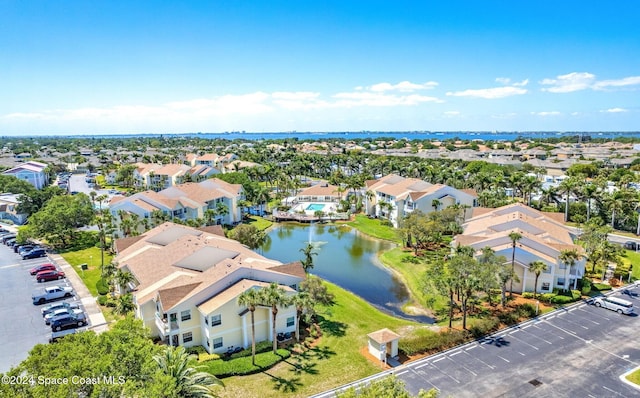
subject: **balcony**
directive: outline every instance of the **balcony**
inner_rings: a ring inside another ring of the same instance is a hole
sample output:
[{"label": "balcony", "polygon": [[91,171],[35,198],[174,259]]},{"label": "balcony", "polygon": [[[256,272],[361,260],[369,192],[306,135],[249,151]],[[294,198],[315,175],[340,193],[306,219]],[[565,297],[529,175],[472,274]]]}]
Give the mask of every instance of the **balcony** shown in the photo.
[{"label": "balcony", "polygon": [[170,331],[178,329],[177,321],[173,321],[169,322],[167,319],[162,317],[162,314],[156,312],[155,317],[155,322],[158,329],[163,337],[168,335]]}]

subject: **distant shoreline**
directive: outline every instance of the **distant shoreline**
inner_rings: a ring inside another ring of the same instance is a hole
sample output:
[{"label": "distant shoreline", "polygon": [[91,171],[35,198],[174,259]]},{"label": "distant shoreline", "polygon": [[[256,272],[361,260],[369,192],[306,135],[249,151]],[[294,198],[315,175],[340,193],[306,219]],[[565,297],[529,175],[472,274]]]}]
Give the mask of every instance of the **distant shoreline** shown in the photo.
[{"label": "distant shoreline", "polygon": [[219,139],[272,140],[289,139],[310,140],[333,139],[374,139],[387,138],[417,140],[448,140],[456,138],[471,140],[496,141],[512,141],[519,138],[542,139],[580,136],[595,139],[640,138],[640,131],[608,131],[580,132],[528,131],[518,132],[511,131],[507,132],[495,131],[448,131],[444,132],[430,131],[390,131],[386,132],[374,131],[355,131],[353,132],[231,132],[209,133],[159,133],[137,134],[54,134],[15,135],[1,135],[2,139],[27,138],[54,138],[93,139],[97,138],[116,139],[134,138],[138,137],[151,138],[157,137]]}]

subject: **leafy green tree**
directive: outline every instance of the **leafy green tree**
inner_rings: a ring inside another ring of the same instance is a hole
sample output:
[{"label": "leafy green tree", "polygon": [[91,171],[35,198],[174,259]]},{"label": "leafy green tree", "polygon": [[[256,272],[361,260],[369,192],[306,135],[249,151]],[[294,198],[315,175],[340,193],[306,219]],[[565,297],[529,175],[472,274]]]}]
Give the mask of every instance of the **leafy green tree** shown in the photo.
[{"label": "leafy green tree", "polygon": [[120,296],[116,300],[116,304],[114,308],[114,313],[121,315],[127,315],[135,310],[135,305],[133,301],[133,297],[130,292],[126,294]]},{"label": "leafy green tree", "polygon": [[245,245],[251,249],[256,250],[264,244],[266,240],[266,234],[254,226],[249,224],[241,224],[234,228],[229,235],[231,238]]},{"label": "leafy green tree", "polygon": [[56,246],[67,247],[73,243],[73,239],[77,228],[88,225],[93,221],[94,213],[90,198],[86,195],[81,193],[73,196],[55,196],[39,211],[35,213],[30,217],[28,226],[25,232],[31,236],[43,239]]},{"label": "leafy green tree", "polygon": [[301,319],[303,314],[307,314],[307,317],[310,318],[314,312],[314,303],[309,293],[304,291],[301,291],[292,297],[291,303],[296,307],[296,324],[295,335],[296,341],[300,342],[300,325]]},{"label": "leafy green tree", "polygon": [[307,275],[306,279],[300,283],[300,291],[308,293],[312,302],[316,305],[331,306],[335,304],[335,298],[333,294],[329,292],[325,284],[322,279],[314,275]]},{"label": "leafy green tree", "polygon": [[[153,396],[178,397],[170,382],[159,370],[152,357],[161,350],[160,346],[154,344],[142,322],[130,316],[111,325],[111,329],[99,334],[89,331],[66,336],[54,344],[39,344],[33,347],[26,359],[6,374],[8,375],[32,377],[36,382],[39,375],[49,378],[67,378],[70,382],[65,384],[45,385],[41,383],[18,385],[0,384],[0,396],[5,397],[60,398],[75,396],[92,397],[111,397],[130,396],[149,397]],[[71,382],[73,377],[92,377],[103,381],[112,376],[116,377],[113,383],[102,382],[98,384]]]},{"label": "leafy green tree", "polygon": [[[414,398],[406,389],[404,382],[400,380],[395,376],[388,376],[383,378],[372,381],[365,385],[361,385],[357,387],[353,387],[343,392],[337,394],[337,397],[342,398]],[[438,394],[436,389],[425,391],[421,389],[416,398],[437,398]]]}]

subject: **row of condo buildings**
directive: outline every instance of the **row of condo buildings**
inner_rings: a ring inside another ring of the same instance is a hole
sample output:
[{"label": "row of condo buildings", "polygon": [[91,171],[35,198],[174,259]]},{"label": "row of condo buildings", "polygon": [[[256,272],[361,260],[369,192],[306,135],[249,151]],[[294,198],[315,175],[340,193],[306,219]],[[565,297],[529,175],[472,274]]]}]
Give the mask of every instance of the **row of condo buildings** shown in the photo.
[{"label": "row of condo buildings", "polygon": [[[210,227],[198,229],[167,222],[139,236],[118,240],[116,260],[120,268],[133,274],[135,280],[129,287],[133,292],[137,306],[136,314],[151,330],[153,335],[172,345],[202,345],[208,352],[223,353],[231,347],[248,347],[252,341],[249,309],[238,303],[238,296],[249,289],[263,289],[274,281],[290,295],[295,294],[305,275],[299,262],[285,264],[263,257],[237,242],[226,238]],[[513,204],[495,209],[472,207],[467,210],[462,233],[455,237],[451,247],[459,245],[471,246],[478,255],[486,246],[505,257],[510,265],[513,253],[517,280],[512,288],[514,292],[531,291],[550,292],[555,288],[576,288],[579,279],[583,277],[586,259],[583,257],[570,267],[558,260],[563,249],[576,250],[582,254],[583,250],[573,242],[575,238],[561,221],[561,215],[541,212],[521,204]],[[416,185],[417,181],[405,181],[389,177],[384,185],[368,184],[368,190],[382,188],[385,200],[410,200],[418,206],[424,206],[426,212],[460,203],[473,198],[471,194],[436,186]],[[274,339],[269,307],[259,305],[255,313],[257,342]],[[276,334],[296,331],[295,307],[279,308],[276,324]],[[333,203],[335,197],[328,192],[317,190],[298,194],[299,204],[316,203]],[[534,286],[535,275],[528,269],[533,261],[543,261],[548,267],[539,277],[538,285]],[[388,185],[407,184],[404,189],[418,188],[415,195],[407,194],[400,188],[393,190]],[[513,231],[521,235],[514,249],[510,235]],[[404,202],[397,206],[397,214],[405,209]],[[428,198],[432,191],[440,193]],[[370,196],[372,202],[376,201],[375,194]],[[427,202],[421,205],[421,198]]]}]

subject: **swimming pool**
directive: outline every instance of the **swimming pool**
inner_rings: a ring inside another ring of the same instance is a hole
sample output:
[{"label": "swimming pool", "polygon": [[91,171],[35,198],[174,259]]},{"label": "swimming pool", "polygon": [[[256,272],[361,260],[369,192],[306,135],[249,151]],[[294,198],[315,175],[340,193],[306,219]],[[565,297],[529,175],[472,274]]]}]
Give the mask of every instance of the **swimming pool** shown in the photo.
[{"label": "swimming pool", "polygon": [[325,205],[323,204],[319,204],[313,203],[315,204],[309,204],[306,209],[306,210],[310,211],[314,211],[323,210]]}]

